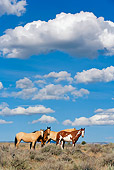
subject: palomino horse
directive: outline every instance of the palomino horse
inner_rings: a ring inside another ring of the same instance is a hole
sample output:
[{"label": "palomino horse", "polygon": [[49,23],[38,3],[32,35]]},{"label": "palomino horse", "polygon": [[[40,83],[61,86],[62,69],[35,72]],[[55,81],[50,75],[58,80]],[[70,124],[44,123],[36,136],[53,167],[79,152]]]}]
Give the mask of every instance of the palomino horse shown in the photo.
[{"label": "palomino horse", "polygon": [[32,144],[32,148],[35,149],[36,141],[37,143],[38,138],[43,137],[43,130],[39,130],[41,131],[36,131],[33,133],[28,133],[20,132],[16,134],[15,141],[15,146],[17,147],[21,141],[22,140],[25,142],[31,142]]},{"label": "palomino horse", "polygon": [[[43,132],[43,136],[44,137],[40,136],[37,141],[40,142],[41,142],[41,147],[43,147],[48,138],[48,134],[49,136],[50,134],[51,127],[47,127],[47,129]],[[30,149],[31,149],[32,143],[31,141],[30,145]],[[32,133],[34,133],[33,131]]]},{"label": "palomino horse", "polygon": [[82,129],[81,127],[81,129],[70,132],[65,131],[61,131],[57,133],[56,144],[60,144],[58,143],[61,142],[61,148],[64,149],[64,146],[65,142],[72,142],[73,146],[75,146],[75,144],[80,136],[82,135],[82,137],[84,137],[85,129],[86,128]]},{"label": "palomino horse", "polygon": [[[50,134],[47,139],[45,143],[48,142],[46,143],[50,143],[51,140],[56,141],[56,137],[58,132],[52,131],[50,131]],[[76,130],[75,128],[74,128],[72,129],[65,129],[61,131],[64,131],[70,132]]]}]

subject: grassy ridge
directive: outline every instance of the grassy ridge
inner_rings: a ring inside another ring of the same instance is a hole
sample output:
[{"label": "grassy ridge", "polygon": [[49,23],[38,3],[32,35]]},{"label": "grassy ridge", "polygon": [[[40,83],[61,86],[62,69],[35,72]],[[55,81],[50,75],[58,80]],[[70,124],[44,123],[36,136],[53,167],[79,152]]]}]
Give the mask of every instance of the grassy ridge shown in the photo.
[{"label": "grassy ridge", "polygon": [[0,170],[52,170],[114,170],[114,144],[107,144],[103,145],[97,144],[84,144],[86,145],[77,144],[74,148],[70,145],[66,144],[64,150],[61,150],[60,146],[56,146],[55,144],[48,144],[46,145],[42,148],[40,148],[40,144],[37,144],[35,152],[34,150],[29,150],[29,144],[22,143],[20,144],[18,149],[16,149],[12,143],[0,143]]}]

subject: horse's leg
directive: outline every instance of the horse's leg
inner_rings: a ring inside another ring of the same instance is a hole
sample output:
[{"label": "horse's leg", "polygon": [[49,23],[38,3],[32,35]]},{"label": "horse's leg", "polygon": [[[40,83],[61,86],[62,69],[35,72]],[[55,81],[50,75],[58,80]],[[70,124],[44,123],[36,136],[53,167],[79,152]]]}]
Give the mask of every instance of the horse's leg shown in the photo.
[{"label": "horse's leg", "polygon": [[57,138],[56,141],[56,145],[58,145],[60,140]]},{"label": "horse's leg", "polygon": [[17,137],[15,137],[15,141],[14,142],[16,148],[17,141]]},{"label": "horse's leg", "polygon": [[34,145],[34,149],[35,149],[36,143],[35,141]]},{"label": "horse's leg", "polygon": [[32,149],[35,149],[35,146],[36,142],[34,140],[32,143]]},{"label": "horse's leg", "polygon": [[32,141],[30,144],[30,150],[32,146]]},{"label": "horse's leg", "polygon": [[43,147],[45,145],[43,140],[41,140],[41,147]]},{"label": "horse's leg", "polygon": [[47,141],[47,144],[50,144],[51,138]]},{"label": "horse's leg", "polygon": [[73,141],[72,142],[72,146],[76,147],[75,146],[75,143],[77,142]]},{"label": "horse's leg", "polygon": [[62,139],[61,144],[61,149],[64,149],[63,144],[64,141]]},{"label": "horse's leg", "polygon": [[18,140],[16,144],[16,147],[18,147],[18,146],[21,141],[22,140]]},{"label": "horse's leg", "polygon": [[73,143],[74,148],[75,147],[75,143]]},{"label": "horse's leg", "polygon": [[65,141],[63,141],[63,148],[64,150]]}]

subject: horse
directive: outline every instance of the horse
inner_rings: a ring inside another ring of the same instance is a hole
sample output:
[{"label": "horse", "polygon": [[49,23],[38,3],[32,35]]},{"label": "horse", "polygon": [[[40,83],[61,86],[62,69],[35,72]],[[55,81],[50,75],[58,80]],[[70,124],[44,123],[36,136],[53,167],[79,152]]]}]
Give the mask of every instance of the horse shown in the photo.
[{"label": "horse", "polygon": [[38,139],[38,138],[43,137],[43,130],[39,130],[41,131],[35,131],[34,133],[30,133],[20,132],[16,134],[15,139],[15,147],[19,147],[18,146],[22,139],[24,142],[31,142],[31,146],[34,150],[35,148],[36,143]]},{"label": "horse", "polygon": [[[43,132],[43,136],[40,136],[37,140],[37,142],[41,142],[41,147],[43,147],[48,138],[48,134],[49,136],[50,134],[51,127],[47,127],[47,129]],[[30,150],[32,146],[32,141],[30,144]],[[32,133],[34,133],[33,131]]]},{"label": "horse", "polygon": [[72,131],[75,131],[77,129],[74,128],[72,129],[65,129],[61,131],[65,131],[70,132]]},{"label": "horse", "polygon": [[[51,140],[56,141],[56,137],[58,132],[52,131],[50,131],[50,135],[48,135],[48,137],[46,141],[44,142],[47,143],[45,142],[50,143]],[[70,132],[76,130],[75,128],[74,128],[72,129],[65,129],[61,131],[64,131]]]},{"label": "horse", "polygon": [[81,129],[69,132],[65,131],[61,131],[57,133],[56,141],[56,145],[58,145],[60,141],[61,145],[61,148],[64,149],[64,146],[65,142],[72,142],[72,145],[75,146],[75,144],[80,136],[82,135],[83,138],[85,133],[85,128],[83,129],[82,127]]}]

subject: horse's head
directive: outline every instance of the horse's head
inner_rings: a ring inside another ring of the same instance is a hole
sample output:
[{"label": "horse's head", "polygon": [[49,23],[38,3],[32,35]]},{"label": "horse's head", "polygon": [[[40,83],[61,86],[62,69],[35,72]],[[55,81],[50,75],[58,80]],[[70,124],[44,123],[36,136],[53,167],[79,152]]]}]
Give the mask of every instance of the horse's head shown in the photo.
[{"label": "horse's head", "polygon": [[81,128],[81,134],[83,138],[85,133],[85,128]]},{"label": "horse's head", "polygon": [[43,135],[42,139],[41,146],[44,146],[47,141],[48,137],[49,134],[50,136],[50,133],[51,127],[47,127],[47,129],[43,131]]},{"label": "horse's head", "polygon": [[50,134],[51,127],[47,127],[47,135],[51,135]]},{"label": "horse's head", "polygon": [[50,136],[50,133],[51,127],[46,127],[48,128],[44,131],[43,135],[44,133],[43,138],[43,140],[46,141],[48,137],[49,134]]},{"label": "horse's head", "polygon": [[40,129],[40,133],[41,137],[43,137],[44,131],[45,130]]}]

